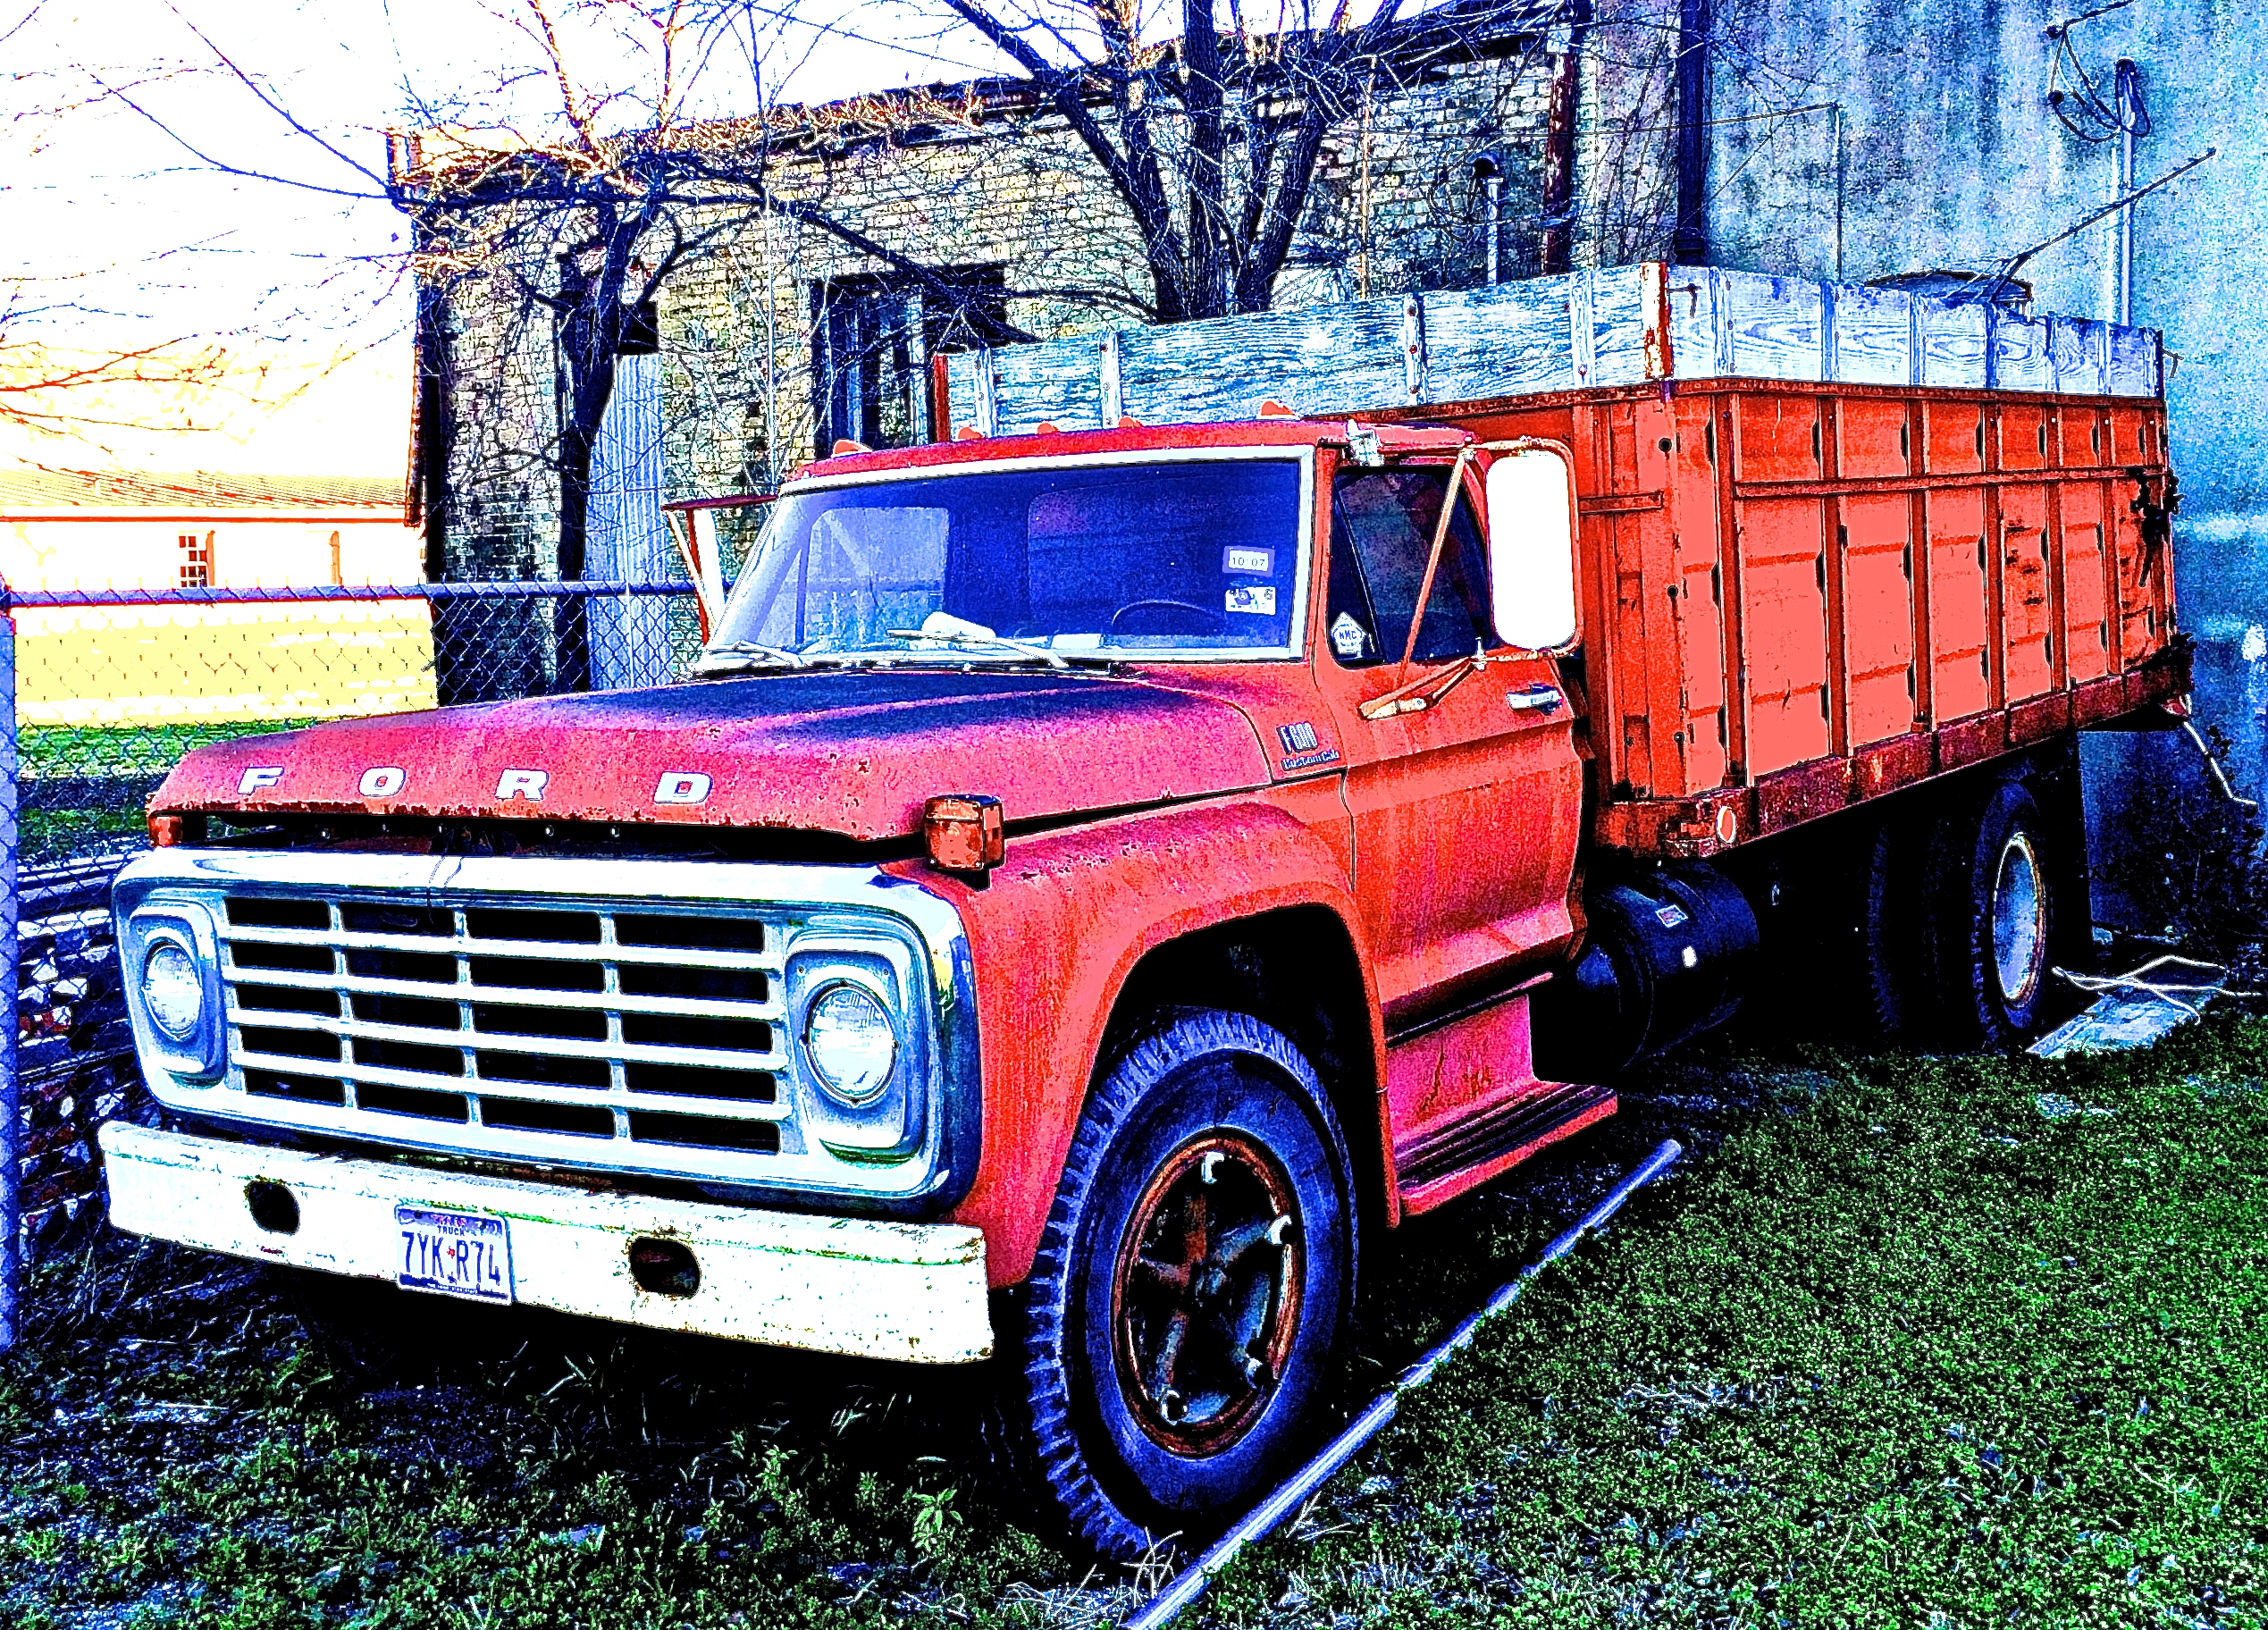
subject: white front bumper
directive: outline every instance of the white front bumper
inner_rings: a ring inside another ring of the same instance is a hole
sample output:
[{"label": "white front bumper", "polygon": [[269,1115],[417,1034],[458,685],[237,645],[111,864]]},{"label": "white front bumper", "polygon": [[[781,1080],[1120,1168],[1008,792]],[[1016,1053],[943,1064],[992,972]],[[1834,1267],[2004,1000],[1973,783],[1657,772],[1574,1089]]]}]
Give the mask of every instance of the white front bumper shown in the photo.
[{"label": "white front bumper", "polygon": [[[493,1178],[226,1141],[111,1122],[101,1128],[112,1223],[121,1229],[198,1248],[337,1273],[391,1281],[399,1248],[393,1207],[403,1203],[493,1214],[508,1219],[515,1299],[573,1314],[793,1348],[935,1365],[985,1359],[992,1351],[983,1234],[973,1227],[811,1216]],[[639,1237],[671,1239],[691,1248],[700,1266],[699,1288],[688,1297],[647,1292],[633,1280],[627,1248]],[[288,1235],[263,1231],[250,1214],[246,1185],[258,1179],[283,1184],[298,1202],[298,1227]]]}]

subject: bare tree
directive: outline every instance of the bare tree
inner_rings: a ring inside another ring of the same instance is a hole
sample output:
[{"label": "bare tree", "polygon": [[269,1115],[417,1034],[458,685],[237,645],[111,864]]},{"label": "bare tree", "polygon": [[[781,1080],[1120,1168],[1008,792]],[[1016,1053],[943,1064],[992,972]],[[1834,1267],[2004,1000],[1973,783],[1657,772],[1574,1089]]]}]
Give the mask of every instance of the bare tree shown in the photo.
[{"label": "bare tree", "polygon": [[1348,0],[1319,13],[1311,0],[1280,0],[1273,15],[1249,15],[1242,0],[1180,0],[1178,14],[1146,15],[1140,0],[937,0],[1021,70],[1033,94],[1066,121],[1137,227],[1153,291],[1147,315],[1161,323],[1267,309],[1301,225],[1327,137],[1384,84],[1391,88],[1474,42],[1526,28],[1535,36],[1558,9],[1557,0],[1471,0],[1407,17],[1407,0],[1382,0],[1365,21],[1354,22]]},{"label": "bare tree", "polygon": [[[856,250],[949,296],[950,285],[914,260],[774,183],[774,151],[783,120],[766,102],[760,8],[693,0],[626,6],[596,0],[501,0],[491,9],[525,40],[536,76],[550,88],[549,106],[525,125],[467,129],[429,105],[412,105],[416,126],[390,138],[385,196],[410,219],[422,317],[426,321],[458,290],[477,283],[483,304],[549,317],[559,373],[555,439],[528,452],[556,472],[559,494],[557,571],[563,580],[583,577],[588,557],[593,456],[625,350],[650,341],[656,298],[686,265],[728,248],[762,214],[783,214],[828,231]],[[617,55],[643,68],[634,84],[581,74],[567,30],[594,17],[617,30]],[[738,118],[699,118],[691,110],[705,69],[736,51],[748,71],[743,88],[753,107]],[[588,660],[581,601],[562,604],[557,683],[572,687],[587,682]],[[430,383],[443,368],[429,334],[420,334],[420,369]],[[897,118],[937,115],[911,98]]]}]

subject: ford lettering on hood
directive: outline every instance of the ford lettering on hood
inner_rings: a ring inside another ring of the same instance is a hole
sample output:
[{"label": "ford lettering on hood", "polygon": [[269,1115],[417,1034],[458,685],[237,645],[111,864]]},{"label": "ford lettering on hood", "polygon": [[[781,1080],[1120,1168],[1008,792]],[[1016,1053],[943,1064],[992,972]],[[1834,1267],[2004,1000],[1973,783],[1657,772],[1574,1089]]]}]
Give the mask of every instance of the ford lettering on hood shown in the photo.
[{"label": "ford lettering on hood", "polygon": [[349,721],[205,746],[183,759],[152,801],[152,812],[308,813],[660,821],[822,831],[867,841],[919,834],[924,800],[941,792],[980,791],[1004,799],[1018,821],[1215,794],[1266,785],[1270,768],[1253,724],[1231,703],[1121,677],[1060,674],[831,671],[768,676],[654,690],[542,698]]}]

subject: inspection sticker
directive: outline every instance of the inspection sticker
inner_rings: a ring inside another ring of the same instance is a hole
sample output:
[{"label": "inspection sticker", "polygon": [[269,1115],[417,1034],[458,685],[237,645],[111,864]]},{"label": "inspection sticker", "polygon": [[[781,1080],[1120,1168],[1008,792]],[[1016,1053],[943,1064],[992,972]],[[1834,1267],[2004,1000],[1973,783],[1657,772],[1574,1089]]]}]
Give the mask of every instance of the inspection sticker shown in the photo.
[{"label": "inspection sticker", "polygon": [[1264,585],[1232,585],[1226,592],[1226,609],[1231,613],[1274,616],[1277,607],[1277,594],[1274,587]]},{"label": "inspection sticker", "polygon": [[1245,546],[1229,546],[1224,549],[1223,572],[1229,574],[1247,574],[1265,576],[1273,575],[1273,549]]}]

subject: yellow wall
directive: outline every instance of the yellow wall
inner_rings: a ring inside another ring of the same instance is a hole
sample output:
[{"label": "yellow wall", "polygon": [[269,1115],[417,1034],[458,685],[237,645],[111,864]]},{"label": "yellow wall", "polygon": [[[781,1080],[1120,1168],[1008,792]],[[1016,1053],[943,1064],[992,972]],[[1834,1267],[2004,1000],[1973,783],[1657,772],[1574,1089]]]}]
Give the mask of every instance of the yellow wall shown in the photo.
[{"label": "yellow wall", "polygon": [[102,726],[294,719],[397,711],[435,706],[432,629],[426,601],[387,600],[273,605],[241,604],[23,609],[17,612],[18,718],[23,726]]}]

